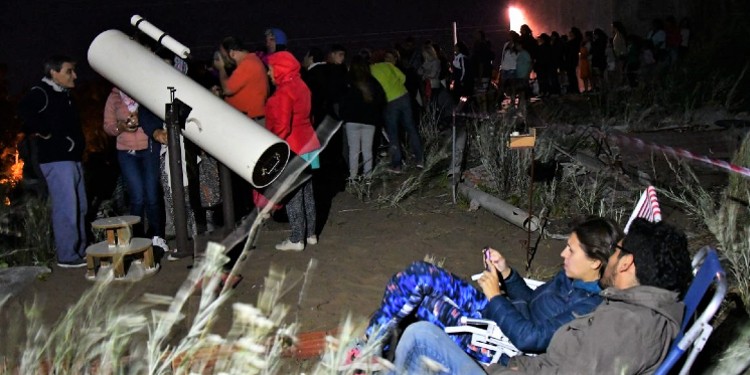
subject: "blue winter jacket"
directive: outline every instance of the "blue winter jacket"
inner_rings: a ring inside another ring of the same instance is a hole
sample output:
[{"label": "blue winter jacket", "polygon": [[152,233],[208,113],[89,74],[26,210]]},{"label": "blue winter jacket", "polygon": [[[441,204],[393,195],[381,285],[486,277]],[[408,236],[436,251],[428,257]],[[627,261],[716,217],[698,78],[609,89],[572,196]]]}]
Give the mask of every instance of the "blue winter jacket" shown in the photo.
[{"label": "blue winter jacket", "polygon": [[559,272],[553,279],[533,290],[528,287],[521,276],[515,271],[505,281],[508,297],[500,295],[491,299],[482,313],[483,318],[494,320],[503,332],[518,349],[526,353],[544,353],[555,331],[564,324],[572,321],[575,317],[592,312],[600,303],[603,299],[598,295],[601,290],[598,281],[586,282],[571,279],[566,276],[564,271]]}]

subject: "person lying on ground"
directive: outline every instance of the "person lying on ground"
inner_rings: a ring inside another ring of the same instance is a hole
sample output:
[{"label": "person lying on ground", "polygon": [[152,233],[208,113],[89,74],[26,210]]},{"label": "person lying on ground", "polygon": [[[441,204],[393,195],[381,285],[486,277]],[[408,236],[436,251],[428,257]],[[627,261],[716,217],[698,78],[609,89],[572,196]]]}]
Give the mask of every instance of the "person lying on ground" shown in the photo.
[{"label": "person lying on ground", "polygon": [[667,355],[672,341],[677,336],[684,313],[684,304],[678,300],[687,290],[692,278],[691,263],[687,249],[687,240],[683,232],[663,222],[651,223],[642,219],[635,219],[628,234],[611,255],[601,281],[606,288],[600,295],[606,300],[591,313],[579,317],[561,327],[555,333],[545,353],[535,356],[518,356],[511,358],[507,366],[495,364],[485,368],[463,352],[440,328],[425,322],[416,323],[407,328],[396,350],[394,363],[397,373],[420,373],[425,356],[441,365],[443,372],[432,372],[440,374],[495,375],[520,374],[652,374]]}]

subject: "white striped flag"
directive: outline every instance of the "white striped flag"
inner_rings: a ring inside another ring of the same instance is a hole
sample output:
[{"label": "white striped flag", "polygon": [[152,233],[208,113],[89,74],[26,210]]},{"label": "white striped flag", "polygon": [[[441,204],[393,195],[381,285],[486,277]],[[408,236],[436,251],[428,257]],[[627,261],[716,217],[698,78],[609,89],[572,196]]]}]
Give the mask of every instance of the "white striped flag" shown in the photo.
[{"label": "white striped flag", "polygon": [[661,213],[654,186],[648,186],[641,196],[625,227],[624,231],[626,234],[633,220],[638,217],[643,218],[652,222],[657,222],[661,221]]}]

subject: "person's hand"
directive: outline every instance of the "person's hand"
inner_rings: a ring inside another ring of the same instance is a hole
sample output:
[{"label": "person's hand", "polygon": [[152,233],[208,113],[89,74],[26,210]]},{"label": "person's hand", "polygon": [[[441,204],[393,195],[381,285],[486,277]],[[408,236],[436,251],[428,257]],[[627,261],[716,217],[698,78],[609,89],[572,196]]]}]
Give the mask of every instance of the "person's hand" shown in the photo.
[{"label": "person's hand", "polygon": [[222,89],[221,87],[217,85],[213,85],[210,89],[211,92],[216,96],[221,97],[223,94]]},{"label": "person's hand", "polygon": [[137,120],[136,118],[135,123],[132,118],[130,118],[126,120],[121,120],[117,121],[117,129],[119,133],[128,132],[134,132],[138,129]]},{"label": "person's hand", "polygon": [[167,130],[163,129],[158,129],[154,131],[152,135],[154,139],[158,142],[162,144],[167,144],[168,140],[168,135]]},{"label": "person's hand", "polygon": [[313,64],[313,58],[309,53],[305,55],[303,59],[302,66],[303,67],[306,69]]},{"label": "person's hand", "polygon": [[225,70],[225,62],[223,57],[219,55],[215,55],[213,61],[213,67],[218,70],[221,71]]},{"label": "person's hand", "polygon": [[489,270],[485,270],[480,278],[479,277],[478,283],[484,294],[487,299],[490,300],[494,297],[501,294],[501,288],[499,282],[498,273],[491,269]]},{"label": "person's hand", "polygon": [[492,270],[493,266],[499,273],[503,274],[503,278],[506,278],[510,276],[511,270],[509,266],[508,268],[507,262],[500,252],[491,248],[487,250],[489,254],[489,259],[485,259],[486,268]]}]

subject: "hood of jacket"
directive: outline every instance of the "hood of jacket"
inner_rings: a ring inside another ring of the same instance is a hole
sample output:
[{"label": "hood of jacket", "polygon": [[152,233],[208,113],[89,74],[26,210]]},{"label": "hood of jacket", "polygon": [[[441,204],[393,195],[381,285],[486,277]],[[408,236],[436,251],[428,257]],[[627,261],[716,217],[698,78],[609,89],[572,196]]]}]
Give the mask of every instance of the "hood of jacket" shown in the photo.
[{"label": "hood of jacket", "polygon": [[300,70],[301,66],[297,59],[290,53],[286,51],[280,51],[270,55],[268,58],[268,64],[273,68],[273,78],[277,86],[278,85],[300,76]]},{"label": "hood of jacket", "polygon": [[641,285],[622,290],[610,287],[601,292],[601,296],[609,300],[627,302],[625,303],[646,307],[675,322],[679,328],[684,314],[684,304],[679,302],[678,293],[655,287]]}]

